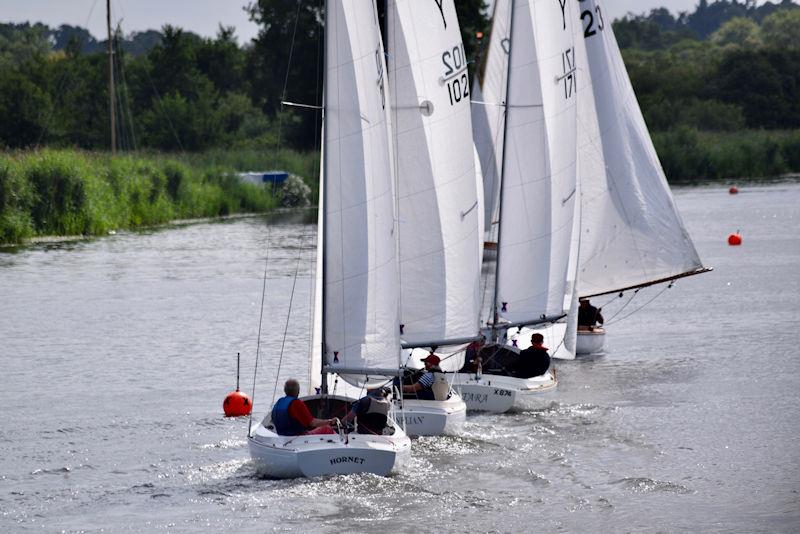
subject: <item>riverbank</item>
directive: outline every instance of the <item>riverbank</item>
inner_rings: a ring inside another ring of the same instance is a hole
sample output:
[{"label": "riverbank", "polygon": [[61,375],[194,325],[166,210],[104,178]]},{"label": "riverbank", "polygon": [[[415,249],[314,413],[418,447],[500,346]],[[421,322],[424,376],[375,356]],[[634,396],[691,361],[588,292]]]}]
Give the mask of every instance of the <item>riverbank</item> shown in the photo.
[{"label": "riverbank", "polygon": [[34,237],[100,235],[119,230],[133,229],[179,220],[224,216],[241,213],[264,213],[278,206],[280,193],[258,185],[241,182],[233,173],[242,170],[283,169],[297,175],[315,177],[310,185],[316,188],[316,156],[287,151],[271,156],[258,151],[210,152],[199,154],[166,155],[159,153],[144,153],[112,157],[106,153],[46,149],[35,151],[20,151],[0,155],[0,244],[20,243]]}]

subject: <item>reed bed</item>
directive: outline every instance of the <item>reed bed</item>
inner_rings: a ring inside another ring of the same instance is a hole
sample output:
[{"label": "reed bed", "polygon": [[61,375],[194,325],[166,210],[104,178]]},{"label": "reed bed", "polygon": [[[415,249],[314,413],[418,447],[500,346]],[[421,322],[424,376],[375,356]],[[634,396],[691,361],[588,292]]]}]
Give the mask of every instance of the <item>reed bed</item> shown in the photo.
[{"label": "reed bed", "polygon": [[29,238],[39,236],[100,235],[115,230],[155,225],[178,219],[221,216],[239,213],[257,213],[272,210],[278,201],[269,188],[240,181],[234,172],[250,170],[284,169],[304,177],[311,176],[310,185],[317,186],[317,156],[285,151],[271,157],[254,150],[172,155],[160,153],[144,153],[111,157],[106,153],[44,149],[0,154],[0,244],[20,243]]}]

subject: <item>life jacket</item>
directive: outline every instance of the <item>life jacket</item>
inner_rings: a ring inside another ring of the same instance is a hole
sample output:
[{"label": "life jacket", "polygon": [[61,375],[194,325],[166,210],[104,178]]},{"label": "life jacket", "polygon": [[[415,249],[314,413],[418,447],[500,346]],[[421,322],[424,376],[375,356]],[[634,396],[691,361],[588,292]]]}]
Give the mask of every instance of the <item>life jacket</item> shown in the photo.
[{"label": "life jacket", "polygon": [[372,397],[366,397],[359,402],[357,413],[357,432],[361,434],[382,434],[388,420],[389,402],[384,399],[380,399]]},{"label": "life jacket", "polygon": [[448,400],[450,393],[450,386],[444,372],[432,370],[434,378],[434,382],[431,388],[434,400],[441,401]]},{"label": "life jacket", "polygon": [[297,397],[284,396],[275,403],[272,412],[272,423],[274,424],[276,431],[279,435],[288,436],[301,435],[305,433],[306,429],[296,420],[289,414],[289,408],[293,401],[298,401]]}]

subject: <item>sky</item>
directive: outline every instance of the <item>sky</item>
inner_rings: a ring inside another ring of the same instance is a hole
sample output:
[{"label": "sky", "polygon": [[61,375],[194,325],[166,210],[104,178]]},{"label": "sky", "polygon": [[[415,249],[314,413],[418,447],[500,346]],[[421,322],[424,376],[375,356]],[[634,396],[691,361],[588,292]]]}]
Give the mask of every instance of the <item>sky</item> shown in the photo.
[{"label": "sky", "polygon": [[[124,33],[160,28],[168,23],[207,37],[215,36],[220,23],[226,26],[234,26],[240,45],[257,35],[258,27],[249,20],[243,8],[254,0],[112,0],[112,20],[121,24]],[[0,22],[42,22],[52,27],[56,27],[62,24],[85,27],[96,37],[105,39],[105,0],[0,0]],[[612,18],[619,18],[629,12],[640,14],[656,7],[667,7],[674,13],[693,10],[699,0],[604,0],[603,5]]]}]

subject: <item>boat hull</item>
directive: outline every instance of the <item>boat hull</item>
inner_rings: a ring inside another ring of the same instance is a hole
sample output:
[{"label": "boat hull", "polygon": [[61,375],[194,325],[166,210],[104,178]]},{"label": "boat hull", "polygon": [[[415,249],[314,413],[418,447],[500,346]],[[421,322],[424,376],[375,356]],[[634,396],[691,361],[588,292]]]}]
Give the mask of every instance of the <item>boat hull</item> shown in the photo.
[{"label": "boat hull", "polygon": [[584,330],[579,330],[577,333],[576,354],[580,355],[588,355],[602,351],[605,339],[605,331],[601,328],[596,328],[592,331]]},{"label": "boat hull", "polygon": [[393,436],[371,436],[352,434],[348,436],[332,435],[279,436],[259,424],[252,436],[248,439],[251,456],[259,474],[275,478],[291,478],[360,473],[370,473],[385,476],[400,468],[410,455],[410,440],[404,435],[400,438]]},{"label": "boat hull", "polygon": [[[290,436],[278,435],[271,423],[271,418],[269,414],[262,423],[253,425],[248,439],[249,449],[257,471],[260,475],[275,478],[290,478],[359,473],[371,473],[384,476],[401,469],[410,455],[411,443],[409,437],[390,415],[385,433],[380,435],[373,434],[343,433]],[[316,416],[342,416],[354,400],[343,396],[329,396],[313,395],[302,398]],[[338,407],[342,413],[324,414],[314,413],[323,405]]]},{"label": "boat hull", "polygon": [[467,406],[460,396],[453,394],[450,398],[444,401],[437,401],[413,399],[404,399],[401,403],[395,400],[395,417],[399,425],[405,423],[405,431],[410,436],[423,436],[454,435],[460,433],[466,418]]},{"label": "boat hull", "polygon": [[473,373],[457,373],[454,379],[453,386],[461,395],[469,411],[479,411],[495,413],[502,413],[513,411],[541,409],[549,406],[554,399],[554,393],[557,387],[557,378],[552,370],[541,376],[526,379],[499,375],[485,375],[477,376]]}]

